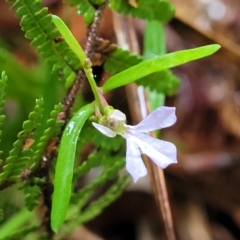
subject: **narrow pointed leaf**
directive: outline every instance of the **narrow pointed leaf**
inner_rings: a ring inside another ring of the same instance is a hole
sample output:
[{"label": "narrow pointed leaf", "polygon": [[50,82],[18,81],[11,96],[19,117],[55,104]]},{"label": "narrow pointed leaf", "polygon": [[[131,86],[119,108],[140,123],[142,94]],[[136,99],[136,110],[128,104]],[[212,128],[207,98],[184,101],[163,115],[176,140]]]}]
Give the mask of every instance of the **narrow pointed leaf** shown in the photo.
[{"label": "narrow pointed leaf", "polygon": [[61,141],[56,166],[54,182],[54,189],[52,201],[51,218],[51,226],[53,231],[57,232],[62,225],[65,219],[71,195],[72,187],[73,170],[76,150],[77,141],[82,128],[86,121],[92,114],[94,112],[94,108],[92,103],[81,108],[73,117],[68,123],[64,131]]},{"label": "narrow pointed leaf", "polygon": [[76,39],[73,35],[72,33],[67,26],[62,20],[62,19],[55,15],[52,15],[52,18],[53,22],[58,29],[60,33],[61,33],[68,45],[75,54],[76,54],[80,61],[83,66],[84,63],[85,58],[86,60],[86,56],[83,50]]},{"label": "narrow pointed leaf", "polygon": [[188,50],[184,50],[172,53],[146,60],[117,74],[109,78],[107,82],[102,86],[102,91],[105,93],[109,91],[118,87],[123,86],[130,83],[135,81],[149,74],[160,71],[180,65],[200,58],[210,55],[217,51],[221,47],[217,44],[205,46]]}]

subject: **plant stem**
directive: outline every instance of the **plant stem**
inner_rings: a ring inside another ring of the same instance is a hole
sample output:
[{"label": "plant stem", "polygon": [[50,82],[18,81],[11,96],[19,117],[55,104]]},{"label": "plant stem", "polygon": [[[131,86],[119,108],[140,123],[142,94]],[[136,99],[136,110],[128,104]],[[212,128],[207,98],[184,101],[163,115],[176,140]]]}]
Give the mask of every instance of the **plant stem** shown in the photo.
[{"label": "plant stem", "polygon": [[[109,1],[105,1],[102,5],[101,4],[97,10],[96,10],[93,22],[88,26],[87,37],[87,38],[85,46],[85,52],[89,59],[92,59],[94,54],[97,43],[98,37],[98,31],[103,18],[104,12],[107,6],[108,2]],[[90,84],[94,94],[96,100],[100,107],[101,108],[103,108],[101,99],[100,98],[98,94],[98,90],[97,90],[95,81],[93,78],[92,71],[91,73],[85,72]],[[89,73],[89,77],[88,75]],[[93,89],[94,87],[94,91]]]}]

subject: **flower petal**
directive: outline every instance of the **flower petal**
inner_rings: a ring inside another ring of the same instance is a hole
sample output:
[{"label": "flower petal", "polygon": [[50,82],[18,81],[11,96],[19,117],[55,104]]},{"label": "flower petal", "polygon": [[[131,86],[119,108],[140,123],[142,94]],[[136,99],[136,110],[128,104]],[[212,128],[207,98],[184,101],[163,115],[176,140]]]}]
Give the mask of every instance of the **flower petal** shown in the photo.
[{"label": "flower petal", "polygon": [[176,146],[172,143],[167,141],[160,140],[152,137],[147,134],[141,133],[134,133],[135,136],[141,140],[141,141],[146,143],[151,146],[155,149],[160,152],[164,155],[172,159],[174,163],[178,163],[177,162],[176,156],[177,152]]},{"label": "flower petal", "polygon": [[176,163],[177,163],[176,154],[176,149],[175,145],[169,142],[164,141],[157,139],[154,138],[146,134],[142,133],[134,133],[135,142],[137,143],[142,152],[143,153],[150,157],[158,166],[162,168],[166,168],[169,164]]},{"label": "flower petal", "polygon": [[106,135],[108,137],[115,137],[116,135],[117,134],[110,129],[109,128],[97,123],[93,122],[92,121],[93,126],[104,135]]},{"label": "flower petal", "polygon": [[111,114],[109,114],[108,118],[112,118],[119,121],[126,121],[126,115],[122,112],[118,110],[114,109]]},{"label": "flower petal", "polygon": [[140,149],[139,149],[137,144],[133,141],[127,137],[126,138],[127,145],[126,164],[126,170],[130,173],[134,180],[135,183],[139,178],[140,178],[147,175],[147,170],[145,166],[141,157],[141,154]]},{"label": "flower petal", "polygon": [[172,125],[176,122],[175,107],[159,107],[151,113],[138,124],[134,126],[128,126],[130,129],[135,130],[141,132],[148,132],[159,129],[171,126]]}]

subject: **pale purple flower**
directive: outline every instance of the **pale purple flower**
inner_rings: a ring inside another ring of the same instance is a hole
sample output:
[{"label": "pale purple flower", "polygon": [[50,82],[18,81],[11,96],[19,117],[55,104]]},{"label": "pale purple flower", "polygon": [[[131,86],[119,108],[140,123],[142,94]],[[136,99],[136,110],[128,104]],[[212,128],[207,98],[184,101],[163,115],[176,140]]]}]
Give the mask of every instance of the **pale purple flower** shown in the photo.
[{"label": "pale purple flower", "polygon": [[176,122],[175,107],[160,107],[151,113],[144,119],[138,124],[134,126],[127,125],[125,124],[126,118],[125,114],[124,114],[118,110],[114,110],[107,116],[106,121],[101,124],[96,123],[92,122],[93,126],[103,134],[109,137],[114,137],[118,134],[125,138],[127,143],[126,162],[126,169],[132,176],[135,182],[141,177],[145,176],[147,174],[147,170],[141,158],[141,154],[145,154],[158,166],[162,168],[166,168],[170,164],[177,163],[176,156],[176,148],[174,144],[161,140],[152,137],[148,135],[149,132],[155,130],[168,127],[172,125]]}]

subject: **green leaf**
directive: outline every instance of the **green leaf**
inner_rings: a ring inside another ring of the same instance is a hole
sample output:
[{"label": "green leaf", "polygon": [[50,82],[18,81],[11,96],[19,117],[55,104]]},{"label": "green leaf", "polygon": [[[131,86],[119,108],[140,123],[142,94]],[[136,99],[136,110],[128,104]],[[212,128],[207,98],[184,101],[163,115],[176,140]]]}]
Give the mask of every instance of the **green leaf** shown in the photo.
[{"label": "green leaf", "polygon": [[[31,219],[36,214],[32,212],[30,212],[25,208],[15,214],[9,219],[0,226],[0,240],[13,239],[18,239],[13,237],[16,237],[16,231],[25,224],[27,220]],[[20,235],[19,233],[18,231],[18,235]]]},{"label": "green leaf", "polygon": [[36,101],[36,105],[34,111],[29,114],[28,120],[23,123],[23,130],[18,135],[18,140],[14,142],[13,147],[9,154],[8,158],[6,159],[6,163],[3,167],[3,171],[0,175],[0,188],[4,188],[4,186],[7,186],[20,180],[20,174],[30,161],[33,156],[33,151],[30,146],[25,146],[28,140],[33,140],[33,136],[36,129],[40,124],[43,110],[42,106],[44,100],[40,99]]},{"label": "green leaf", "polygon": [[76,6],[77,14],[82,15],[83,15],[84,19],[84,21],[86,24],[90,24],[93,22],[96,10],[95,7],[96,6],[103,4],[106,1],[104,0],[67,0],[71,6]]},{"label": "green leaf", "polygon": [[109,78],[107,82],[102,86],[102,91],[105,93],[109,91],[118,87],[123,86],[130,83],[135,81],[149,74],[166,69],[170,68],[192,61],[212,54],[218,50],[220,46],[216,44],[206,46],[188,50],[184,50],[172,53],[146,60],[115,75]]},{"label": "green leaf", "polygon": [[[7,76],[5,71],[3,71],[1,75],[0,82],[0,142],[1,140],[2,132],[1,128],[2,130],[2,125],[5,118],[5,115],[1,114],[3,113],[3,108],[5,103],[6,91],[6,85],[8,78],[8,76]],[[0,151],[0,154],[2,154],[2,151]],[[0,160],[1,161],[0,164],[1,165],[2,160]]]},{"label": "green leaf", "polygon": [[[149,87],[149,89],[155,90],[159,93],[163,93],[169,95],[175,93],[178,88],[179,84],[180,83],[178,78],[173,75],[169,70],[163,70],[163,71],[151,74],[139,79],[137,83],[146,87]],[[111,74],[115,74],[127,69],[144,61],[144,59],[138,55],[133,54],[128,51],[118,48],[112,53],[111,53],[104,66],[105,70],[111,73]]]},{"label": "green leaf", "polygon": [[95,179],[86,186],[79,191],[79,192],[74,194],[71,200],[71,201],[76,202],[78,202],[80,198],[81,199],[87,199],[86,196],[88,196],[93,193],[93,191],[99,187],[100,185],[104,183],[108,180],[116,178],[118,176],[118,172],[124,167],[125,163],[125,158],[117,156],[113,157],[114,156],[106,156],[100,156],[99,154],[99,158],[101,158],[101,162],[105,161],[105,164],[107,164],[104,168],[103,172]]},{"label": "green leaf", "polygon": [[0,47],[0,71],[5,71],[8,77],[7,98],[15,99],[18,103],[26,105],[24,107],[28,112],[33,108],[35,99],[41,94],[43,89],[44,83],[42,76],[36,73],[36,68],[31,65],[31,69],[24,66],[20,66],[18,61],[14,58],[15,57],[6,50]]},{"label": "green leaf", "polygon": [[105,151],[94,151],[88,156],[87,160],[83,161],[82,164],[74,169],[74,176],[75,178],[79,178],[83,176],[85,174],[89,172],[92,168],[96,168],[96,167],[100,166],[102,159],[102,157],[106,155]]},{"label": "green leaf", "polygon": [[[82,212],[78,209],[81,209],[83,205],[81,200],[84,198],[78,199],[77,206],[76,204],[72,204],[70,205],[66,223],[61,230],[65,236],[72,232],[75,228],[92,219],[102,212],[102,211],[119,197],[123,192],[126,188],[130,182],[130,180],[129,175],[124,175],[116,178],[116,182],[115,182],[109,187],[105,193],[96,200],[87,205],[87,209],[85,205],[85,207]],[[85,203],[89,197],[89,195],[87,195],[83,202]]]},{"label": "green leaf", "polygon": [[109,172],[110,170],[111,172],[115,171],[116,173],[124,166],[125,160],[120,155],[120,154],[117,156],[111,156],[112,154],[112,152],[108,150],[101,148],[102,149],[98,149],[93,152],[88,156],[87,160],[83,161],[81,165],[77,167],[74,168],[74,178],[79,178],[83,176],[83,175],[87,173],[92,169],[101,166],[105,168],[110,168]]},{"label": "green leaf", "polygon": [[56,166],[54,182],[54,190],[52,199],[51,220],[51,226],[53,231],[57,232],[62,225],[65,219],[67,210],[69,203],[71,194],[72,184],[73,171],[76,149],[78,138],[82,128],[86,121],[94,112],[94,108],[92,103],[81,108],[71,119],[68,123],[65,129],[61,140]]},{"label": "green leaf", "polygon": [[[90,59],[88,59],[85,53],[71,32],[63,21],[57,16],[54,16],[53,14],[52,19],[53,21],[56,26],[61,33],[64,38],[68,44],[69,46],[75,53],[78,57],[80,61],[82,66],[90,85],[96,101],[99,105],[101,105],[101,101],[99,96],[96,83],[92,73],[92,65]],[[70,84],[69,82],[68,85]]]},{"label": "green leaf", "polygon": [[147,21],[146,24],[144,34],[144,54],[143,52],[144,59],[149,59],[156,56],[164,55],[166,52],[165,36],[164,31],[164,25],[161,23],[157,21]]},{"label": "green leaf", "polygon": [[82,0],[80,1],[81,3],[77,5],[77,12],[79,15],[83,15],[84,17],[84,22],[87,24],[89,24],[93,22],[96,9],[95,11],[95,8],[86,0]]},{"label": "green leaf", "polygon": [[[149,59],[156,56],[157,55],[164,55],[166,52],[166,47],[164,30],[164,26],[162,23],[155,21],[147,21],[145,27],[144,36],[143,51],[143,55],[144,59]],[[150,103],[151,109],[152,110],[154,110],[160,106],[164,105],[165,98],[165,94],[161,93],[155,89],[158,89],[159,83],[155,82],[157,83],[154,85],[158,87],[152,88],[147,87],[146,90],[147,95]],[[169,74],[169,78],[161,78],[167,84],[163,86],[169,86],[175,77],[173,74]],[[141,84],[141,80],[137,82]],[[178,90],[175,88],[173,88],[173,90]],[[169,69],[168,71],[170,73],[171,73]],[[178,85],[180,84],[176,84],[176,86]],[[154,74],[157,75],[157,73]]]},{"label": "green leaf", "polygon": [[99,5],[103,4],[103,3],[107,1],[105,0],[89,0],[92,4]]},{"label": "green leaf", "polygon": [[116,183],[108,189],[106,193],[104,194],[99,198],[90,204],[90,206],[84,210],[81,214],[77,216],[78,218],[77,220],[78,224],[82,224],[92,219],[98,215],[108,206],[118,198],[123,192],[129,184],[130,183],[128,174],[124,176],[120,177],[119,177]]},{"label": "green leaf", "polygon": [[151,20],[155,20],[167,22],[168,21],[173,17],[175,10],[173,6],[169,1],[163,0],[141,0],[137,1],[138,8],[137,6],[137,8],[132,7],[126,0],[110,0],[109,3],[109,7],[113,8],[116,12],[122,13],[126,15],[130,14],[134,17],[137,17],[142,19]]},{"label": "green leaf", "polygon": [[30,226],[28,225],[20,228],[16,230],[11,232],[7,235],[5,235],[2,239],[2,236],[0,236],[0,240],[9,240],[22,239],[26,239],[26,236],[30,233],[35,233],[39,230],[40,226],[40,224],[38,225],[30,225]]},{"label": "green leaf", "polygon": [[24,191],[25,197],[25,204],[28,210],[31,211],[37,206],[39,205],[39,198],[41,194],[41,191],[39,186],[33,182],[31,181],[30,183],[29,181],[25,183],[25,184],[21,189],[25,190]]},{"label": "green leaf", "polygon": [[39,141],[37,144],[36,149],[34,149],[34,155],[32,160],[33,164],[31,167],[31,169],[35,168],[39,166],[39,164],[38,164],[41,159],[41,158],[43,155],[47,145],[52,138],[57,137],[60,132],[61,128],[64,123],[64,121],[59,121],[57,118],[58,114],[62,111],[63,107],[62,103],[57,105],[55,105],[50,115],[51,116],[47,121],[47,128],[44,132]]},{"label": "green leaf", "polygon": [[14,4],[12,8],[16,10],[16,16],[22,19],[21,20],[20,24],[24,32],[26,32],[25,37],[32,40],[31,44],[37,47],[38,52],[45,58],[47,63],[52,67],[53,71],[57,71],[63,73],[62,78],[65,80],[76,71],[80,68],[80,63],[78,59],[75,54],[71,51],[65,41],[59,40],[60,34],[55,28],[54,24],[51,20],[51,15],[47,14],[48,8],[41,8],[41,1],[23,0],[6,0]]},{"label": "green leaf", "polygon": [[52,15],[52,20],[55,25],[58,29],[64,38],[68,45],[76,55],[79,59],[82,65],[84,65],[84,62],[86,58],[86,54],[85,53],[72,33],[67,26],[62,20],[62,19],[55,15]]},{"label": "green leaf", "polygon": [[4,214],[3,209],[0,209],[0,223],[4,218]]}]

